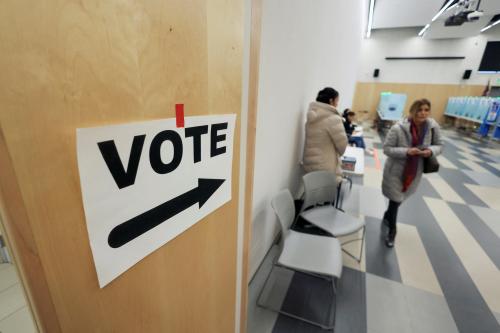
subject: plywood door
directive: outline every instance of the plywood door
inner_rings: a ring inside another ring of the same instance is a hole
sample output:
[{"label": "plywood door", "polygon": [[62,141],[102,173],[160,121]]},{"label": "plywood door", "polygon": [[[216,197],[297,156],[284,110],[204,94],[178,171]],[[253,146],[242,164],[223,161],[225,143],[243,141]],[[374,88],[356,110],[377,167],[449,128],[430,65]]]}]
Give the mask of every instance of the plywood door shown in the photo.
[{"label": "plywood door", "polygon": [[[53,0],[49,1],[5,0],[0,2],[0,118],[5,148],[2,160],[10,163],[14,179],[12,184],[2,189],[5,194],[17,187],[19,196],[2,196],[3,205],[11,217],[8,222],[14,227],[19,220],[14,217],[26,214],[21,234],[28,232],[32,238],[31,249],[17,248],[21,266],[35,255],[40,265],[36,271],[24,269],[27,275],[39,274],[46,281],[45,288],[55,313],[57,325],[50,324],[42,310],[36,309],[43,330],[58,326],[62,332],[229,332],[234,331],[236,274],[236,243],[239,155],[239,120],[238,116],[234,147],[232,200],[202,221],[140,262],[103,289],[99,289],[92,260],[83,212],[76,158],[75,128],[86,127],[174,117],[174,103],[184,103],[186,116],[231,113],[239,114],[241,106],[241,73],[243,29],[242,0],[159,0],[155,1],[111,0]],[[44,287],[28,285],[28,289]],[[34,297],[43,293],[31,292]]]}]

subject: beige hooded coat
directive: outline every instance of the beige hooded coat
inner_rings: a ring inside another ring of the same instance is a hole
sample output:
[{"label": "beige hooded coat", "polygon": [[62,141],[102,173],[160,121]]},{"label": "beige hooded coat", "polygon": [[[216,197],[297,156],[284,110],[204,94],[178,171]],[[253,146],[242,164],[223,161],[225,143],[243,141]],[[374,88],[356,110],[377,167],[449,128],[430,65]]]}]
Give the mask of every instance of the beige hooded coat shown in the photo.
[{"label": "beige hooded coat", "polygon": [[309,107],[305,129],[305,141],[303,157],[303,163],[305,171],[308,172],[323,170],[335,172],[340,176],[342,174],[339,161],[340,156],[344,154],[348,141],[343,124],[342,117],[334,107],[328,104],[317,102],[312,102]]}]

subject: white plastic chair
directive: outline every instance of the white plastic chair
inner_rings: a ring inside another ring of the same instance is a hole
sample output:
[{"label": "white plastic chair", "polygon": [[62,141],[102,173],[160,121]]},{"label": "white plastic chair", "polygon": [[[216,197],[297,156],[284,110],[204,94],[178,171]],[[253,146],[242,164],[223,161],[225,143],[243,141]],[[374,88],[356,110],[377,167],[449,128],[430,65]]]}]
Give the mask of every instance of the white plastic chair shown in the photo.
[{"label": "white plastic chair", "polygon": [[[335,238],[312,235],[298,232],[289,229],[294,219],[295,211],[293,198],[288,190],[282,190],[272,201],[272,206],[277,216],[280,223],[282,233],[283,247],[277,261],[272,265],[281,267],[331,281],[334,295],[336,295],[336,281],[340,278],[342,271],[342,260],[340,243]],[[335,322],[335,312],[329,311],[329,318],[331,317],[326,324],[315,322],[291,313],[278,309],[272,308],[260,302],[261,296],[272,272],[272,268],[256,301],[259,306],[282,314],[326,329],[333,329]],[[330,308],[334,307],[335,301],[333,299]]]},{"label": "white plastic chair", "polygon": [[365,235],[365,221],[352,216],[338,209],[329,203],[334,203],[337,193],[336,174],[326,171],[314,171],[303,176],[304,191],[305,191],[304,203],[302,207],[300,216],[310,223],[327,232],[334,237],[338,237],[350,235],[358,232],[362,229],[362,237],[345,242],[340,245],[344,245],[356,241],[361,241],[361,249],[358,258],[346,250],[342,249],[345,253],[353,258],[359,263],[362,258],[362,254]]}]

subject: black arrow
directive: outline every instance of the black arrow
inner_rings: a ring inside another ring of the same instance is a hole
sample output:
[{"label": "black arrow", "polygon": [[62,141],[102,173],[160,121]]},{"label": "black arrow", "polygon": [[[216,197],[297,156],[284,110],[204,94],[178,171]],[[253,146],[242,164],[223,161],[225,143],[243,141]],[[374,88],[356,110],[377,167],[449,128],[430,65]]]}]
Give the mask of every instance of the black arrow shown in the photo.
[{"label": "black arrow", "polygon": [[224,183],[225,179],[207,179],[199,178],[197,187],[141,214],[113,228],[108,237],[108,243],[112,248],[116,248],[120,247],[146,232],[164,222],[193,205],[199,202],[199,208],[201,208],[218,188]]}]

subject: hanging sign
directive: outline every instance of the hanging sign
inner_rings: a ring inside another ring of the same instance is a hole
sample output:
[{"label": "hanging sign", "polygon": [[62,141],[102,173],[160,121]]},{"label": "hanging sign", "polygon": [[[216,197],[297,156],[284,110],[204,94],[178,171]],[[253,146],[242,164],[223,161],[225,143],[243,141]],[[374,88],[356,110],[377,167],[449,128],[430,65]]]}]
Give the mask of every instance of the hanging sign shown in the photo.
[{"label": "hanging sign", "polygon": [[231,199],[231,182],[234,128],[236,115],[182,117],[121,125],[77,129],[77,153],[83,201],[89,238],[100,287],[103,287],[142,259],[186,230]]}]

